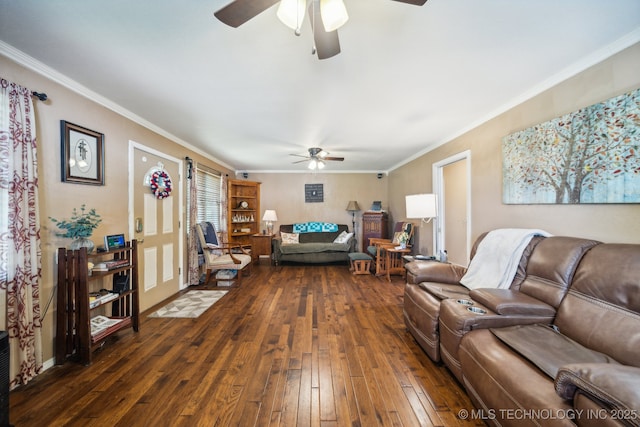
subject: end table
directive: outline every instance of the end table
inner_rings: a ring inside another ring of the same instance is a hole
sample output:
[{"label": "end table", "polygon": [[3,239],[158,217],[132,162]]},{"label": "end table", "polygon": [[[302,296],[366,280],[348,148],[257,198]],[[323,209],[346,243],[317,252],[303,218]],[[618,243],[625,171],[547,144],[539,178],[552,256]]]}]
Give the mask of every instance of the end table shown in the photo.
[{"label": "end table", "polygon": [[275,234],[258,234],[260,233],[251,235],[251,239],[252,249],[251,251],[252,261],[260,263],[260,256],[268,256],[271,264],[273,262],[272,251],[272,240]]},{"label": "end table", "polygon": [[405,277],[406,271],[404,265],[404,256],[411,253],[411,249],[406,248],[390,247],[385,247],[386,257],[386,271],[387,279],[390,283],[391,281],[390,275],[400,275]]}]

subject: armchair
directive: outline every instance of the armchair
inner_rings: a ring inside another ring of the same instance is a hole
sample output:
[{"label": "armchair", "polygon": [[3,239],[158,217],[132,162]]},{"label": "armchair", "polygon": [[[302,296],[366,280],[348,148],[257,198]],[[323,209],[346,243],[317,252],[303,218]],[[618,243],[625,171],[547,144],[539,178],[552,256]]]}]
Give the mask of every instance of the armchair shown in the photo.
[{"label": "armchair", "polygon": [[371,245],[367,248],[367,252],[374,258],[375,274],[377,276],[387,274],[387,270],[385,248],[390,247],[395,247],[401,243],[400,238],[402,233],[406,233],[406,242],[407,248],[411,248],[413,240],[414,227],[412,223],[408,222],[397,222],[394,228],[394,234],[392,239],[374,238],[370,238]]},{"label": "armchair", "polygon": [[[196,225],[195,229],[198,236],[199,248],[202,252],[206,272],[206,276],[204,284],[208,285],[211,280],[218,281],[213,273],[222,270],[237,270],[236,285],[240,284],[242,276],[250,274],[251,262],[251,255],[240,245],[231,245],[224,243],[220,243],[214,225],[209,222],[203,222]],[[222,280],[230,280],[228,279],[219,279]]]}]

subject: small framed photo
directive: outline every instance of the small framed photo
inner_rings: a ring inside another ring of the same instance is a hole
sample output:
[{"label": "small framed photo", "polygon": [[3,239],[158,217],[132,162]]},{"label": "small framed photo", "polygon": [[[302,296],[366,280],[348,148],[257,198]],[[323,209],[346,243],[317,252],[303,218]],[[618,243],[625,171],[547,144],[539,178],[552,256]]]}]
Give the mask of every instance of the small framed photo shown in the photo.
[{"label": "small framed photo", "polygon": [[61,161],[62,181],[67,182],[94,185],[104,185],[104,134],[94,131],[85,128],[63,120],[61,120]]}]

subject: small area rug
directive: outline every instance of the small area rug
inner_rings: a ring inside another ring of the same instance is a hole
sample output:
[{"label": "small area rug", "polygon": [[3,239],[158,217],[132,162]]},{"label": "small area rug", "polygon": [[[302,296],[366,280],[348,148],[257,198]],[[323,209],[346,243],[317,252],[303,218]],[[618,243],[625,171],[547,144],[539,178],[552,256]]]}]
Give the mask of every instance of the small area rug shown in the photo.
[{"label": "small area rug", "polygon": [[223,290],[193,290],[186,293],[150,315],[148,317],[169,318],[197,318],[205,311],[226,294],[229,291]]}]

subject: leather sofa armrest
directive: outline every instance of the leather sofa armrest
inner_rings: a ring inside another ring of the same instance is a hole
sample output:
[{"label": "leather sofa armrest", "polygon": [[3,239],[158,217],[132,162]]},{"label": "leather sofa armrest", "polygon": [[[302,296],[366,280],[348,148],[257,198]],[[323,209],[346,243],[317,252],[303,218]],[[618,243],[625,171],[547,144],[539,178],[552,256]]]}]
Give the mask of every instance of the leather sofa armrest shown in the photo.
[{"label": "leather sofa armrest", "polygon": [[412,261],[405,265],[407,273],[407,282],[413,284],[418,284],[422,282],[433,282],[453,284],[459,284],[460,279],[464,276],[466,269],[465,267],[455,264],[432,261]]},{"label": "leather sofa armrest", "polygon": [[559,370],[554,383],[556,392],[560,397],[571,400],[578,393],[582,393],[593,400],[610,408],[620,411],[618,420],[635,425],[640,425],[640,382],[640,368],[631,366],[602,363],[576,363],[562,366]]},{"label": "leather sofa armrest", "polygon": [[521,292],[508,289],[496,289],[484,288],[482,289],[475,289],[470,292],[469,296],[475,301],[495,312],[502,315],[521,315],[544,316],[555,316],[556,312],[554,307]]}]

